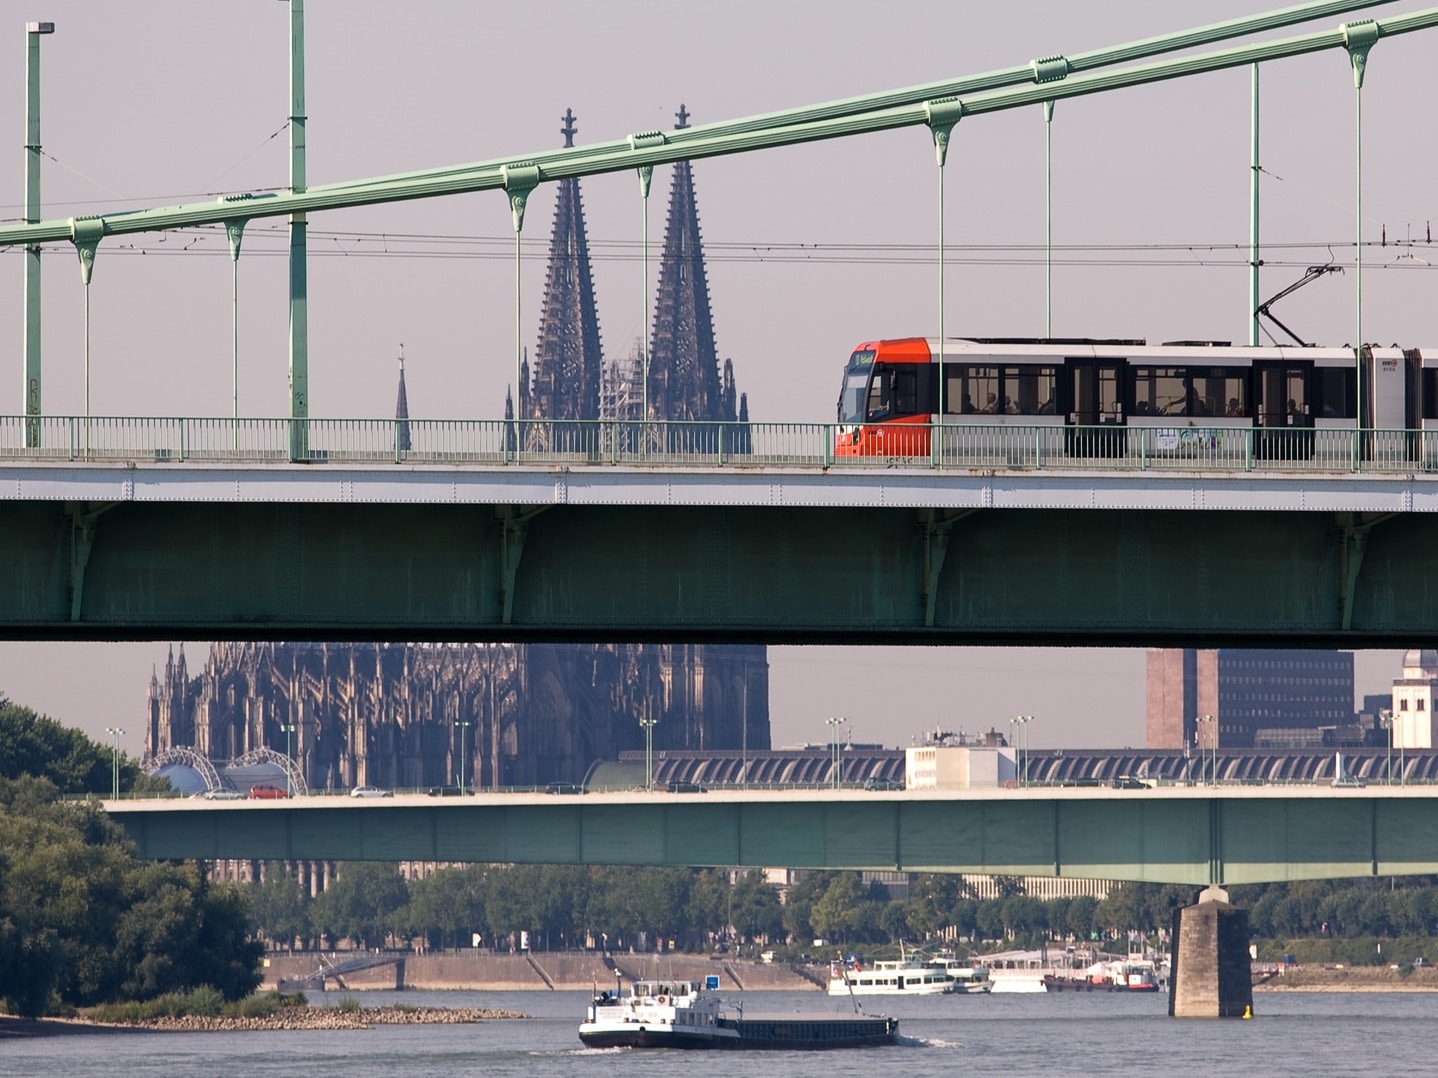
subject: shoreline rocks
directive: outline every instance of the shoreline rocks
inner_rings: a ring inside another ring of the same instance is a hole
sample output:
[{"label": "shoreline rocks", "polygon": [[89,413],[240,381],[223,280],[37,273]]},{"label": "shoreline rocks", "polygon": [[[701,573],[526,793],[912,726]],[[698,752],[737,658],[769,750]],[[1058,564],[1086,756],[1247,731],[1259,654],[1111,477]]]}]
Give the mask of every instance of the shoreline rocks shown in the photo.
[{"label": "shoreline rocks", "polygon": [[351,1008],[323,1006],[284,1008],[272,1015],[260,1017],[215,1017],[189,1016],[151,1019],[127,1028],[175,1032],[306,1030],[366,1029],[379,1025],[463,1024],[505,1019],[523,1019],[531,1017],[521,1013],[494,1009],[392,1006]]}]

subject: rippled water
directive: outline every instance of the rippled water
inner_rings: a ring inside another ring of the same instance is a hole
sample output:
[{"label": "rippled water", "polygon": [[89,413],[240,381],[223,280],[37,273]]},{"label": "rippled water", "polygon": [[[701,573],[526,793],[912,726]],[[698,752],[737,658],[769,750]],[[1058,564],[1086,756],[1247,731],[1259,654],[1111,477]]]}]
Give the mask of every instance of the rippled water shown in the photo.
[{"label": "rippled water", "polygon": [[[921,1078],[955,1078],[964,1074],[1153,1076],[1160,1075],[1406,1075],[1438,1072],[1438,1046],[1433,1036],[1438,994],[1396,993],[1258,994],[1254,1021],[1178,1021],[1166,1017],[1167,995],[1062,994],[1027,996],[936,997],[873,1001],[869,1009],[898,1015],[904,1040],[901,1047],[830,1053],[690,1053],[585,1050],[575,1033],[589,993],[410,992],[353,994],[366,1006],[399,1001],[417,1005],[492,1007],[522,1012],[534,1017],[473,1025],[376,1027],[372,1030],[185,1034],[131,1032],[0,1040],[0,1076],[63,1075],[67,1078],[214,1075],[382,1078],[413,1074],[490,1076],[628,1078],[695,1072],[706,1078],[807,1075]],[[839,1009],[847,1005],[818,993],[750,993],[747,1004],[757,1011]],[[337,1003],[345,994],[310,994],[312,1003]]]}]

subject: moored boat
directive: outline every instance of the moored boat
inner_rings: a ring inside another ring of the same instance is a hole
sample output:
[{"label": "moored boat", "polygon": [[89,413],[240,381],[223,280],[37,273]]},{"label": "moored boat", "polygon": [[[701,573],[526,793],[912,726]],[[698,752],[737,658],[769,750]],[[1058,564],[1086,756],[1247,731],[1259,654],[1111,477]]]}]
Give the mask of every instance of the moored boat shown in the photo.
[{"label": "moored boat", "polygon": [[669,980],[632,981],[628,993],[619,990],[596,993],[578,1030],[581,1042],[592,1049],[617,1047],[752,1050],[810,1050],[868,1047],[896,1044],[898,1036],[898,1020],[887,1016],[824,1014],[746,1014],[742,1006],[730,1007],[717,995],[718,977],[710,977],[704,982]]},{"label": "moored boat", "polygon": [[959,960],[951,955],[928,956],[907,954],[902,951],[899,960],[878,960],[867,966],[855,959],[831,962],[828,994],[857,996],[894,995],[975,994],[989,991],[988,969]]}]

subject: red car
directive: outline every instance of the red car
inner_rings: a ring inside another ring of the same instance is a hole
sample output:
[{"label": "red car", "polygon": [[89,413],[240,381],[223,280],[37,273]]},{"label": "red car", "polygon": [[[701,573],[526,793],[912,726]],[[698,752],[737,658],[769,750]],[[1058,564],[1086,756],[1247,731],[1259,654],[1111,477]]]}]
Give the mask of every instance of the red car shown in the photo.
[{"label": "red car", "polygon": [[249,794],[249,799],[281,799],[289,797],[289,793],[283,788],[270,784],[258,784],[251,787]]}]

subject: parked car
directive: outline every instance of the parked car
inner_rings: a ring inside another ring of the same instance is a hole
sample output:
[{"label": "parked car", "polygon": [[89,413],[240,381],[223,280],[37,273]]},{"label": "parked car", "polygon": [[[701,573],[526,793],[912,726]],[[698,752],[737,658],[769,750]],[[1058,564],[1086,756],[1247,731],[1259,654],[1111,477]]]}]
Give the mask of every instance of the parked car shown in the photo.
[{"label": "parked car", "polygon": [[676,794],[685,793],[706,793],[707,789],[701,785],[692,781],[676,780],[668,783],[666,788],[667,792]]},{"label": "parked car", "polygon": [[360,785],[351,790],[349,796],[353,798],[375,798],[394,797],[393,791],[372,785]]},{"label": "parked car", "polygon": [[554,782],[545,786],[544,791],[547,794],[564,795],[580,795],[585,793],[584,787],[576,784],[565,782]]},{"label": "parked car", "polygon": [[191,796],[203,799],[214,800],[237,800],[246,798],[246,794],[239,790],[228,788],[221,788],[217,789],[208,789]]},{"label": "parked car", "polygon": [[257,784],[252,786],[248,795],[250,799],[282,799],[290,796],[286,789],[270,784]]},{"label": "parked car", "polygon": [[904,789],[904,784],[902,780],[886,778],[870,777],[864,784],[864,790],[869,791],[895,791]]},{"label": "parked car", "polygon": [[464,791],[456,785],[442,785],[428,788],[428,796],[437,797],[460,796]]}]

